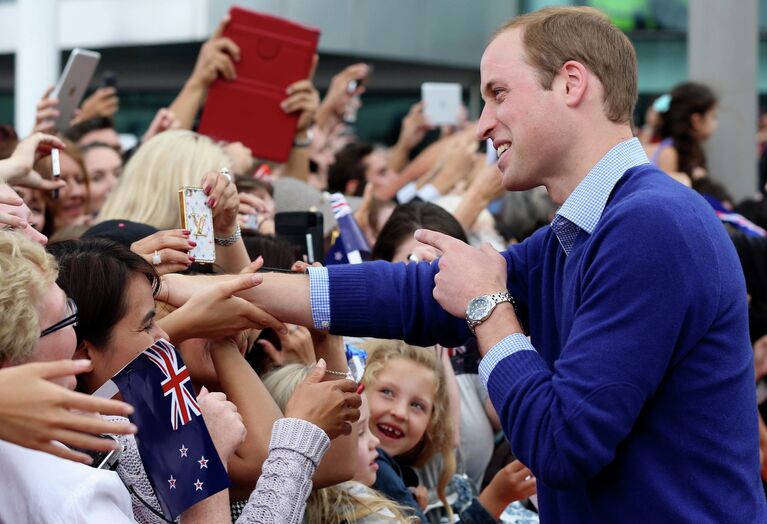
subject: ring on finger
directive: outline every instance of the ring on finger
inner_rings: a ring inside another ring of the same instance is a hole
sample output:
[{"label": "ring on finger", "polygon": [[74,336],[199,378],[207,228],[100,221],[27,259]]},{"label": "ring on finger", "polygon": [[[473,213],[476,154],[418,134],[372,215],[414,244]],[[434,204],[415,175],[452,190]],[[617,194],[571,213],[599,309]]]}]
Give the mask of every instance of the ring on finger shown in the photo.
[{"label": "ring on finger", "polygon": [[156,266],[160,265],[162,262],[162,258],[160,254],[156,249],[152,257],[152,264]]},{"label": "ring on finger", "polygon": [[219,174],[227,178],[228,182],[232,182],[232,178],[230,172],[228,168],[224,167],[219,170]]}]

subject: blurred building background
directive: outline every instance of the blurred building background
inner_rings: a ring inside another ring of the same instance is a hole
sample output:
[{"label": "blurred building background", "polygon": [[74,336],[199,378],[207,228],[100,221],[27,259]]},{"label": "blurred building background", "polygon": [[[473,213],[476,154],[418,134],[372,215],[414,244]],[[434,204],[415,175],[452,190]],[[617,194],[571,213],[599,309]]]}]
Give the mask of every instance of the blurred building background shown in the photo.
[{"label": "blurred building background", "polygon": [[[206,39],[232,4],[292,19],[322,29],[319,47],[321,58],[314,82],[323,93],[333,74],[352,63],[364,61],[375,67],[359,118],[359,135],[364,140],[390,142],[396,138],[399,122],[409,106],[420,98],[420,84],[425,81],[459,81],[464,87],[464,98],[473,116],[481,111],[478,66],[482,51],[493,31],[511,16],[546,6],[567,4],[590,5],[603,10],[632,39],[638,52],[640,97],[636,121],[641,124],[647,104],[674,85],[691,77],[689,39],[695,6],[698,10],[698,40],[728,38],[726,20],[742,11],[753,30],[753,44],[727,60],[714,56],[715,67],[742,67],[754,72],[742,76],[746,88],[760,95],[752,101],[753,114],[739,116],[753,121],[747,124],[756,131],[758,107],[767,107],[767,52],[767,0],[689,0],[654,0],[473,0],[204,0],[0,0],[0,122],[14,122],[14,104],[24,99],[26,122],[15,122],[20,133],[28,133],[35,105],[46,85],[34,85],[36,92],[14,97],[15,73],[14,56],[21,41],[27,46],[54,46],[57,50],[53,66],[42,59],[36,82],[54,83],[72,47],[96,49],[103,55],[92,85],[97,88],[105,70],[113,71],[118,77],[120,108],[116,123],[121,132],[141,134],[158,107],[169,104],[192,69],[200,44]],[[740,26],[747,40],[752,33],[751,27]],[[713,28],[723,28],[719,34],[700,34]],[[714,17],[713,24],[705,25],[706,16]],[[703,59],[696,73],[708,67]],[[721,10],[730,11],[723,19]],[[704,73],[700,79],[711,82]]]}]

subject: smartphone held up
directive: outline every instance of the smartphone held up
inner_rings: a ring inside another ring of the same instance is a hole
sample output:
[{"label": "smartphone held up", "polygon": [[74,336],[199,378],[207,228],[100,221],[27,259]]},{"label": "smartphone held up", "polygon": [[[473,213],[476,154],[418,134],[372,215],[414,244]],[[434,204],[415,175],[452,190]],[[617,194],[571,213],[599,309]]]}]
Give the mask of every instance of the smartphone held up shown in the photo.
[{"label": "smartphone held up", "polygon": [[184,187],[179,190],[180,215],[182,228],[190,230],[190,239],[197,244],[189,253],[198,263],[214,263],[216,259],[212,209],[207,204],[207,197],[201,187]]}]

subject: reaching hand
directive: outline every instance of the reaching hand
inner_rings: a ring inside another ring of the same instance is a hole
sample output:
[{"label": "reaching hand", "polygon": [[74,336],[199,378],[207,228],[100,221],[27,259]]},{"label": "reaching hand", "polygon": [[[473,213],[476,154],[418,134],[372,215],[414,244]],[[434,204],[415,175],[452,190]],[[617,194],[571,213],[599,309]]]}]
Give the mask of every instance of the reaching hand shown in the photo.
[{"label": "reaching hand", "polygon": [[234,335],[245,329],[255,328],[260,329],[269,328],[284,332],[286,328],[284,324],[268,313],[244,299],[233,295],[262,283],[262,275],[244,274],[232,279],[202,288],[197,292],[181,307],[163,320],[167,322],[172,317],[183,323],[184,329],[176,330],[183,334],[185,339],[192,338],[221,338]]},{"label": "reaching hand", "polygon": [[331,440],[341,435],[349,435],[352,428],[351,424],[359,419],[361,400],[360,395],[356,393],[358,385],[352,380],[339,380],[323,381],[326,369],[326,363],[322,358],[315,366],[303,382],[298,385],[285,408],[285,416],[302,419],[314,424],[323,430]]},{"label": "reaching hand", "polygon": [[136,432],[136,426],[127,422],[114,422],[101,418],[98,414],[126,416],[133,412],[133,408],[124,402],[99,398],[72,391],[50,381],[65,378],[74,379],[74,375],[91,370],[91,362],[86,360],[61,360],[63,361],[32,363],[0,369],[0,438],[24,447],[47,452],[60,457],[87,464],[91,464],[91,458],[83,453],[58,445],[54,441],[73,447],[98,451],[108,451],[114,449],[114,442],[93,436],[100,434],[131,434]]},{"label": "reaching hand", "polygon": [[[166,230],[157,232],[131,244],[130,249],[151,264],[155,265],[155,268],[160,275],[187,270],[194,261],[194,257],[189,257],[188,252],[196,246],[196,242],[189,239],[190,232],[186,230]],[[159,257],[160,262],[156,265],[154,257],[155,252]]]},{"label": "reaching hand", "polygon": [[[331,83],[321,104],[322,111],[333,114],[340,120],[344,112],[352,97],[360,95],[366,90],[361,81],[368,76],[370,69],[368,65],[364,63],[359,63],[349,66],[332,78]],[[352,80],[356,80],[359,84],[355,90],[350,92],[347,88]]]},{"label": "reaching hand", "polygon": [[196,397],[209,432],[220,458],[226,467],[228,461],[239,446],[244,442],[247,432],[241,415],[238,411],[236,405],[229,401],[223,392],[209,392],[204,386]]},{"label": "reaching hand", "polygon": [[320,104],[320,98],[317,90],[310,79],[295,82],[289,86],[286,91],[288,97],[280,103],[283,111],[288,114],[300,111],[296,134],[303,133],[311,126],[314,120],[314,116]]},{"label": "reaching hand", "polygon": [[412,106],[406,116],[402,120],[400,133],[398,143],[403,149],[410,151],[422,141],[426,133],[430,128],[423,113],[423,105],[420,101]]},{"label": "reaching hand", "polygon": [[192,73],[188,81],[190,85],[206,90],[219,75],[228,80],[236,79],[235,62],[240,61],[240,50],[236,43],[229,38],[221,36],[229,20],[228,14],[219,24],[212,36],[202,46]]},{"label": "reaching hand", "polygon": [[266,354],[276,365],[281,366],[287,363],[291,363],[295,362],[310,365],[316,362],[315,354],[312,336],[311,332],[305,327],[291,324],[287,324],[287,333],[276,332],[280,343],[279,349],[270,341],[266,339],[260,339],[257,343]]},{"label": "reaching hand", "polygon": [[217,172],[208,172],[203,178],[201,183],[204,193],[209,197],[207,201],[208,206],[212,208],[213,212],[213,226],[216,237],[228,237],[234,234],[238,222],[239,198],[236,186],[232,182],[231,175],[223,171]]},{"label": "reaching hand", "polygon": [[79,122],[98,117],[112,117],[119,109],[119,99],[117,95],[117,89],[114,87],[102,87],[97,89],[89,97],[85,99],[81,105],[79,114],[75,117],[74,121]]},{"label": "reaching hand", "polygon": [[65,149],[65,145],[60,139],[54,136],[37,132],[19,142],[13,153],[8,159],[0,161],[0,182],[5,181],[9,184],[34,189],[39,189],[47,191],[64,187],[66,183],[60,180],[46,180],[40,174],[33,170],[33,166],[41,159],[50,154],[51,148]]},{"label": "reaching hand", "polygon": [[482,506],[497,520],[508,505],[512,502],[530,497],[536,493],[536,480],[529,469],[519,461],[515,460],[498,471],[486,488],[480,494],[479,500]]},{"label": "reaching hand", "polygon": [[54,86],[49,86],[38,103],[36,107],[35,124],[33,129],[33,133],[40,132],[50,134],[56,134],[56,121],[60,114],[58,107],[59,100],[55,97],[49,97],[54,90]]},{"label": "reaching hand", "polygon": [[171,110],[166,108],[159,109],[142,138],[142,143],[146,142],[155,136],[167,130],[175,129],[179,129],[181,125],[179,121]]}]

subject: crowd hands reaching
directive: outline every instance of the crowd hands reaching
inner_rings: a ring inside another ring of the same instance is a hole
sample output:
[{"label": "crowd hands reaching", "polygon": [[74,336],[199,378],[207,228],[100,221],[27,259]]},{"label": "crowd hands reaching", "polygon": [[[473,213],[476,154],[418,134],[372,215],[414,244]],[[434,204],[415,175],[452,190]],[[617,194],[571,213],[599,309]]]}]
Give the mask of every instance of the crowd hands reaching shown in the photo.
[{"label": "crowd hands reaching", "polygon": [[[499,462],[490,458],[500,422],[476,374],[477,348],[415,348],[400,341],[349,341],[316,328],[311,313],[290,311],[300,299],[279,288],[287,275],[265,272],[277,269],[303,274],[311,268],[291,244],[275,238],[275,215],[305,201],[304,210],[329,209],[326,193],[344,193],[376,259],[413,264],[434,262],[450,246],[447,262],[458,268],[462,257],[488,257],[489,263],[504,262],[492,252],[524,239],[554,216],[555,206],[540,190],[506,195],[499,172],[476,137],[476,124],[463,117],[455,126],[432,126],[418,101],[403,114],[397,138],[393,144],[365,144],[356,139],[355,125],[372,70],[367,63],[352,64],[334,75],[321,98],[311,76],[288,86],[281,109],[298,117],[294,146],[285,164],[262,162],[241,142],[219,143],[192,130],[212,83],[235,80],[242,50],[223,34],[226,18],[200,51],[192,73],[168,108],[160,108],[136,146],[125,152],[113,123],[119,108],[119,91],[112,86],[98,89],[84,101],[66,129],[57,129],[58,101],[48,88],[37,105],[34,131],[23,140],[5,125],[0,152],[0,305],[4,312],[0,337],[0,422],[1,456],[19,454],[22,447],[88,467],[91,452],[112,450],[116,444],[97,435],[116,434],[125,454],[136,456],[134,435],[143,429],[127,421],[134,408],[123,401],[97,398],[90,394],[142,351],[161,338],[170,341],[183,356],[214,444],[232,482],[229,490],[190,507],[181,522],[423,522],[456,512],[464,522],[495,522],[515,500],[534,511],[529,499],[536,491],[534,474],[509,453]],[[680,86],[642,133],[649,157],[676,178],[761,225],[758,204],[736,206],[723,188],[711,180],[700,143],[715,131],[716,99],[687,104],[684,99],[706,95],[705,86]],[[181,227],[177,203],[179,187],[201,186],[212,211],[215,237],[233,242],[216,242],[214,267],[199,264],[189,253],[197,244],[194,232]],[[156,512],[134,496],[127,511],[106,499],[95,506],[117,521],[159,522]],[[752,321],[756,381],[767,375],[767,335]],[[764,319],[767,283],[747,274],[754,316]],[[764,241],[744,240],[739,229],[729,229],[742,257],[767,255]],[[364,374],[348,377],[349,347],[357,345],[368,354]],[[40,335],[69,315],[66,297],[75,300],[78,322]],[[61,179],[52,179],[51,148],[60,150]],[[767,429],[761,424],[763,475],[767,479]],[[462,486],[477,495],[454,502]],[[413,237],[417,229],[435,230],[438,234]],[[294,465],[287,474],[280,466],[287,461]],[[462,316],[462,303],[449,312]],[[128,475],[118,462],[117,475]]]}]

